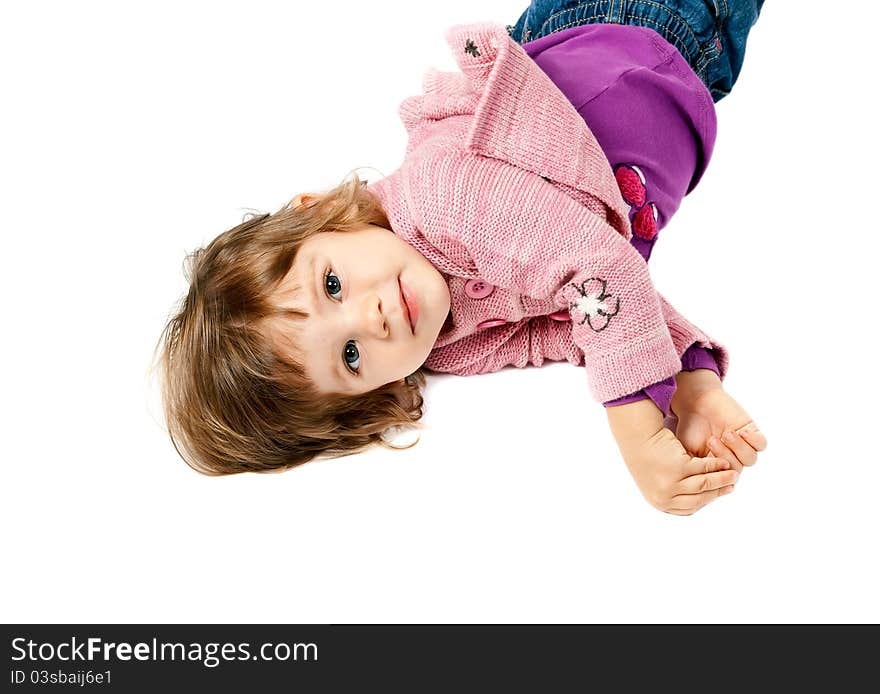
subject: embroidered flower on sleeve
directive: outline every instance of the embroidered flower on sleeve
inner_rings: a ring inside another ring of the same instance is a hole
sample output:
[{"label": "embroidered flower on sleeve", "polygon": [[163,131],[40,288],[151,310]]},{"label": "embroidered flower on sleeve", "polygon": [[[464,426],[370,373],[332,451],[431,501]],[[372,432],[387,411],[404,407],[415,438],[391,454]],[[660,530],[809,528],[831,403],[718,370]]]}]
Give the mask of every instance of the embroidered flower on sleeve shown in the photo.
[{"label": "embroidered flower on sleeve", "polygon": [[477,57],[481,55],[476,45],[472,40],[473,39],[467,38],[465,46],[464,51],[474,57]]},{"label": "embroidered flower on sleeve", "polygon": [[605,329],[613,316],[617,315],[620,307],[619,298],[613,296],[607,292],[607,282],[600,278],[594,277],[585,281],[579,286],[572,283],[564,290],[563,295],[569,302],[569,310],[572,320],[582,325],[586,322],[592,330],[598,332]]}]

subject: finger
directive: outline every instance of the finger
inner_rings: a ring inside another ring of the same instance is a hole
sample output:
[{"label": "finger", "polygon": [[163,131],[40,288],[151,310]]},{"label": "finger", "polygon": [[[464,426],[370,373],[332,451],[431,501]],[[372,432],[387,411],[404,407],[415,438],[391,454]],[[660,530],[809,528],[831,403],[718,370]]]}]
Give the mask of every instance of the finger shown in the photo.
[{"label": "finger", "polygon": [[762,451],[766,449],[767,445],[767,440],[763,433],[752,425],[750,424],[737,432],[757,451]]},{"label": "finger", "polygon": [[757,461],[757,451],[736,432],[730,431],[722,435],[722,440],[727,447],[733,451],[739,461],[746,466],[753,466]]},{"label": "finger", "polygon": [[741,472],[743,466],[734,451],[729,448],[719,439],[713,436],[708,440],[709,450],[716,456],[725,459],[730,463],[731,468]]},{"label": "finger", "polygon": [[690,515],[721,496],[728,494],[733,491],[734,487],[732,484],[721,488],[704,492],[697,494],[677,495],[670,500],[670,512],[676,512],[680,515]]},{"label": "finger", "polygon": [[731,469],[714,472],[704,473],[690,476],[680,481],[677,486],[678,495],[690,495],[710,491],[717,490],[727,486],[735,484],[739,477],[739,472]]},{"label": "finger", "polygon": [[682,466],[681,476],[679,481],[695,475],[731,469],[731,465],[728,460],[717,456],[708,456],[704,457],[693,457]]}]

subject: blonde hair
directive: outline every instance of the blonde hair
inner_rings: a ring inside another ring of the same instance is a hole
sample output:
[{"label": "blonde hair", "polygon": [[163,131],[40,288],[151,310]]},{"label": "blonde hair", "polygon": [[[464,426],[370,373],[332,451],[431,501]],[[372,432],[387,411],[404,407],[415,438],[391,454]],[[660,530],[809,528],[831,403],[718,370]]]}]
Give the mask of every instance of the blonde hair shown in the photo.
[{"label": "blonde hair", "polygon": [[359,452],[375,444],[396,450],[409,449],[388,445],[382,434],[399,427],[420,427],[425,377],[421,369],[403,379],[362,395],[322,395],[315,389],[295,355],[280,352],[262,328],[272,317],[303,318],[304,313],[275,306],[268,298],[290,268],[302,243],[313,234],[328,231],[345,232],[369,223],[391,229],[379,200],[355,177],[294,207],[289,203],[273,214],[256,214],[187,256],[185,271],[190,287],[164,328],[158,342],[161,394],[167,430],[178,453],[195,470],[214,475],[290,468],[320,456],[335,458]]}]

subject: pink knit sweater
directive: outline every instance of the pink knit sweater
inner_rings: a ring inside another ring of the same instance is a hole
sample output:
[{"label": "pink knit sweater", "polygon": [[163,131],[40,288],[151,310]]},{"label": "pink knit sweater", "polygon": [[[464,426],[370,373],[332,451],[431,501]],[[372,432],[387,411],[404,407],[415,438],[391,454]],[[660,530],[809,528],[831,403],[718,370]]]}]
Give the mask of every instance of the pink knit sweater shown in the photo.
[{"label": "pink knit sweater", "polygon": [[711,349],[724,379],[728,363],[728,350],[681,316],[653,287],[646,262],[628,240],[632,236],[627,211],[610,166],[592,133],[573,106],[500,24],[480,23],[451,27],[445,34],[462,72],[450,73],[429,69],[423,80],[423,94],[405,99],[398,110],[410,138],[402,165],[390,175],[367,187],[379,197],[394,232],[426,256],[448,280],[452,299],[452,321],[441,333],[424,366],[431,370],[467,375],[494,371],[507,366],[541,365],[544,359],[565,360],[585,367],[592,396],[601,402],[627,395],[679,372],[683,352],[694,343]]}]

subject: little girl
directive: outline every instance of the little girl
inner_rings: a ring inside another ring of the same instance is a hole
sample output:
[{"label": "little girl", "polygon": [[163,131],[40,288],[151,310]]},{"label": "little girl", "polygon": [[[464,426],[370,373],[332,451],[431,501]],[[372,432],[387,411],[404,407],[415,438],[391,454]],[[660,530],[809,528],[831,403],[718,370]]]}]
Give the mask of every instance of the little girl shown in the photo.
[{"label": "little girl", "polygon": [[189,293],[162,333],[163,401],[172,441],[187,463],[208,474],[285,469],[318,457],[339,457],[384,442],[384,432],[417,423],[422,414],[423,369],[468,375],[565,359],[586,369],[591,395],[606,406],[610,427],[626,464],[647,501],[664,512],[687,516],[732,488],[743,466],[753,465],[767,441],[745,411],[721,388],[729,360],[726,348],[685,319],[653,287],[646,264],[661,230],[700,178],[711,156],[715,135],[714,103],[731,90],[741,67],[747,34],[761,10],[762,0],[574,1],[534,0],[513,26],[484,23],[454,26],[445,33],[461,72],[427,71],[421,95],[405,99],[398,110],[409,137],[403,164],[392,174],[368,186],[356,177],[327,192],[299,194],[275,214],[254,216],[191,255]]}]

